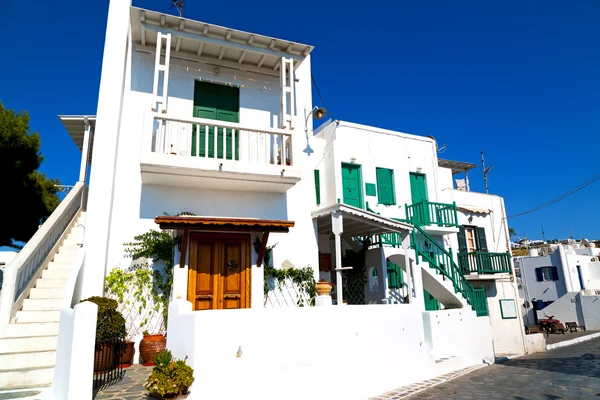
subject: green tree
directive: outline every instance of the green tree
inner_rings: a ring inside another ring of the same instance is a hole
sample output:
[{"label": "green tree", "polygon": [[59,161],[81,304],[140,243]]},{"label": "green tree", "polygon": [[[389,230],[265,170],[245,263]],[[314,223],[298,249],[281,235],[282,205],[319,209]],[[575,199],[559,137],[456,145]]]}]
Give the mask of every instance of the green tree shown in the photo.
[{"label": "green tree", "polygon": [[511,239],[513,239],[517,237],[517,235],[516,231],[512,228],[509,227],[509,235]]},{"label": "green tree", "polygon": [[11,109],[6,109],[0,101],[0,171],[2,171],[2,183],[3,189],[2,202],[3,206],[2,211],[4,221],[0,225],[0,246],[20,247],[17,242],[25,242],[30,239],[44,219],[48,217],[61,201],[57,194],[59,181],[55,179],[50,179],[37,170],[44,159],[39,150],[41,144],[39,134],[30,132],[29,123],[29,115],[25,112],[16,112]]}]

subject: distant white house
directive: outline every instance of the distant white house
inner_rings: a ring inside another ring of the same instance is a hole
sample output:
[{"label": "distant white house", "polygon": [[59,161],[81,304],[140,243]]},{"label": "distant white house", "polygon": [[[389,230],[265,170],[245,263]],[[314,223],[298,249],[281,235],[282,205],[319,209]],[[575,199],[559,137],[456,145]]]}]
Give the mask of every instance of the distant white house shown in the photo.
[{"label": "distant white house", "polygon": [[539,317],[552,316],[564,322],[577,322],[581,325],[585,325],[590,329],[600,328],[600,319],[596,321],[596,317],[589,315],[586,321],[582,305],[581,296],[586,296],[600,291],[600,261],[598,256],[600,249],[593,247],[585,247],[577,242],[570,245],[556,245],[556,250],[551,254],[543,256],[514,257],[514,267],[520,271],[518,277],[520,296],[524,299],[523,310],[524,324],[529,325],[534,325]]}]

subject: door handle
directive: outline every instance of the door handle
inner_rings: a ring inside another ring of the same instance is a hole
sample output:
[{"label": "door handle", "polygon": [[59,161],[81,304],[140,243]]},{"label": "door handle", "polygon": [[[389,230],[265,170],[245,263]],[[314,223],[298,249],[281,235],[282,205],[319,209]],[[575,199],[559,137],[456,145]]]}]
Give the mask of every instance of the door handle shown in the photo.
[{"label": "door handle", "polygon": [[237,295],[226,294],[224,297],[226,299],[234,299],[239,300],[241,298],[240,295],[235,294]]},{"label": "door handle", "polygon": [[211,295],[197,295],[196,297],[197,301],[198,299],[211,300],[213,296]]}]

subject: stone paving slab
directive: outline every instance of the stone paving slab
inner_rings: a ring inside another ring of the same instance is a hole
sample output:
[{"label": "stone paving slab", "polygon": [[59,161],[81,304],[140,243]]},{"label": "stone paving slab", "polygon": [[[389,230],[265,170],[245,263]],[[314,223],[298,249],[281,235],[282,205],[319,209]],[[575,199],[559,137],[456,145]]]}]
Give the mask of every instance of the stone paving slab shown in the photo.
[{"label": "stone paving slab", "polygon": [[121,381],[97,393],[94,398],[96,400],[146,400],[155,399],[149,396],[147,391],[143,386],[151,372],[153,367],[145,367],[139,364],[135,364],[125,370],[124,368],[125,375]]},{"label": "stone paving slab", "polygon": [[600,338],[566,347],[509,360],[503,363],[480,369],[451,381],[446,382],[409,397],[411,399],[457,399],[462,400],[487,399],[538,400],[583,399],[598,399],[600,395]]}]

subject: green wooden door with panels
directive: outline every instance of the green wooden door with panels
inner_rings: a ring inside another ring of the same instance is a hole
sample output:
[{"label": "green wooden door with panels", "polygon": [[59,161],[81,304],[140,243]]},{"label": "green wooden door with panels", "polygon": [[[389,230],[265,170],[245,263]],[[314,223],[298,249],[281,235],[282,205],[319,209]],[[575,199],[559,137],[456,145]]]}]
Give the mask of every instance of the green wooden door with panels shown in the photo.
[{"label": "green wooden door with panels", "polygon": [[[193,116],[197,118],[202,118],[237,123],[239,122],[239,90],[238,88],[204,82],[196,81],[194,88],[194,99]],[[194,124],[192,132],[191,152],[192,156],[198,156],[198,144],[199,146],[199,157],[215,158],[215,128],[217,132],[216,136],[217,144],[217,158],[225,158],[229,160],[239,160],[239,134],[238,130],[211,127],[211,126]],[[208,153],[206,147],[206,136],[208,133]],[[225,134],[225,150],[223,138]],[[199,144],[197,136],[199,131]]]},{"label": "green wooden door with panels", "polygon": [[426,174],[414,173],[410,173],[410,177],[411,197],[414,215],[413,218],[413,222],[420,225],[428,225],[430,220],[429,215],[427,191],[426,178]]},{"label": "green wooden door with panels", "polygon": [[359,208],[363,208],[362,180],[361,167],[360,165],[342,163],[342,176],[343,198],[343,203],[352,206]]}]

